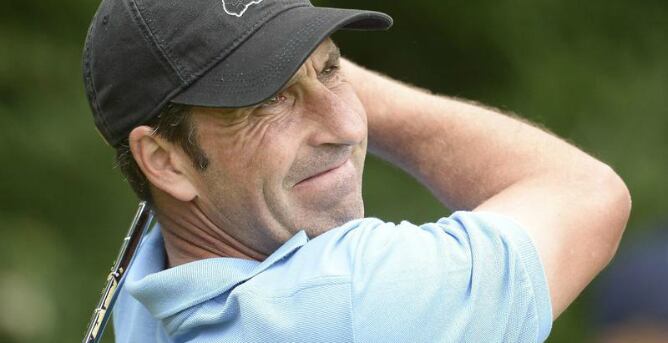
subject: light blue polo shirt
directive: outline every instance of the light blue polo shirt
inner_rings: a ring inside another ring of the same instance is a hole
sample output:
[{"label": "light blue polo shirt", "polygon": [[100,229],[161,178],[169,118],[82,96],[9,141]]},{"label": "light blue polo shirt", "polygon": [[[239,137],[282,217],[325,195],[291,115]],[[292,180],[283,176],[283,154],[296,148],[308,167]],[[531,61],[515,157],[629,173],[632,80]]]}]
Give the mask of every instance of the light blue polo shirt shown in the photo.
[{"label": "light blue polo shirt", "polygon": [[114,310],[114,325],[117,342],[474,342],[543,342],[549,334],[552,322],[550,298],[545,277],[537,252],[527,234],[519,225],[505,217],[490,213],[457,212],[447,218],[418,226],[405,221],[397,224],[370,218],[356,220],[311,239],[301,230],[263,262],[229,258],[210,258],[165,270],[166,258],[160,228],[153,229],[142,244]]}]

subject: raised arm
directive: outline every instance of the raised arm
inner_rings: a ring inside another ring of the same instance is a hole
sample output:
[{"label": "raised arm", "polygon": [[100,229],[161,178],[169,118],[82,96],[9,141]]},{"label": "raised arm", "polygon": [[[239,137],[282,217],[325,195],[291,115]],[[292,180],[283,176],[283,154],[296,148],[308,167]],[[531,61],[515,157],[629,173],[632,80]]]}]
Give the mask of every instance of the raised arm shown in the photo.
[{"label": "raised arm", "polygon": [[627,221],[631,205],[629,193],[624,183],[611,168],[564,141],[524,121],[481,106],[431,94],[364,69],[344,59],[341,67],[354,87],[368,112],[370,152],[397,165],[421,181],[450,209],[481,210],[502,214],[514,219],[527,230],[536,246],[544,266],[550,289],[554,320],[567,307],[614,255]]}]

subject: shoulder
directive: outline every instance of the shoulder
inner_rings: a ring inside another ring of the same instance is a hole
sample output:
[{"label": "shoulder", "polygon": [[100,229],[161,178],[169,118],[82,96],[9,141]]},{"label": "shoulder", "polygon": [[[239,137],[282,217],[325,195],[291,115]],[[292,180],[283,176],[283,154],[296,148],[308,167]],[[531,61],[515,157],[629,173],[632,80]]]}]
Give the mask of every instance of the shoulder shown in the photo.
[{"label": "shoulder", "polygon": [[[492,340],[543,340],[551,328],[549,294],[543,270],[536,251],[528,235],[517,223],[506,217],[492,213],[476,212],[457,212],[450,216],[427,224],[417,225],[404,220],[397,224],[373,218],[361,219],[335,229],[309,241],[291,259],[291,266],[312,276],[339,275],[349,282],[350,299],[355,336],[363,341],[369,339],[436,341],[449,337],[455,340],[483,341]],[[420,327],[420,332],[395,328]]]},{"label": "shoulder", "polygon": [[424,278],[453,278],[456,274],[468,279],[467,273],[472,273],[473,262],[484,261],[484,266],[479,266],[479,270],[487,269],[503,271],[503,265],[512,262],[527,268],[527,272],[542,277],[542,269],[530,238],[520,226],[509,218],[492,213],[462,211],[429,223],[417,225],[405,220],[397,224],[374,218],[365,218],[352,221],[309,240],[282,263],[277,264],[267,271],[267,276],[290,275],[288,283],[298,283],[322,277],[348,276],[359,285],[364,285],[364,280],[371,275],[389,280]]}]

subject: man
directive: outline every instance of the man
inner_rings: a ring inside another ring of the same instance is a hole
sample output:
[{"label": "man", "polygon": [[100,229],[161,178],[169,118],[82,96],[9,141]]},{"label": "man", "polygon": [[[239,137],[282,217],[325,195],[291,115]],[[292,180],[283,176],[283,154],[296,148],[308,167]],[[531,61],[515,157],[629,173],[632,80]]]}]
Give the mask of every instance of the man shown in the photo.
[{"label": "man", "polygon": [[[118,342],[489,342],[544,341],[552,323],[614,255],[630,211],[629,193],[622,181],[609,167],[561,140],[526,123],[490,109],[417,90],[344,60],[328,35],[339,29],[388,29],[392,18],[377,12],[316,8],[305,0],[217,1],[104,0],[90,28],[84,55],[84,78],[97,126],[105,140],[116,148],[122,170],[139,196],[150,201],[160,222],[144,241],[115,308],[114,323]],[[425,184],[455,214],[420,226],[405,222],[397,224],[364,217],[361,184],[366,149],[404,169]]]}]

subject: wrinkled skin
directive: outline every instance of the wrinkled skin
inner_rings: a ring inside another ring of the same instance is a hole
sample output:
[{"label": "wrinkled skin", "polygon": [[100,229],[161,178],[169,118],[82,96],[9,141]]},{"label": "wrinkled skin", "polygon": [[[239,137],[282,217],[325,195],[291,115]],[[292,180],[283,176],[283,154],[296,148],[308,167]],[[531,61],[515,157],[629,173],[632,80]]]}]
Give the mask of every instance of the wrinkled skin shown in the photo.
[{"label": "wrinkled skin", "polygon": [[330,39],[320,45],[288,83],[276,96],[259,105],[238,109],[194,108],[193,113],[198,141],[211,163],[204,172],[187,167],[182,173],[194,191],[188,192],[176,182],[153,185],[171,265],[211,256],[233,256],[260,259],[270,254],[302,228],[311,238],[364,214],[361,186],[367,143],[367,120],[365,111],[355,92],[339,68],[339,51]]}]

